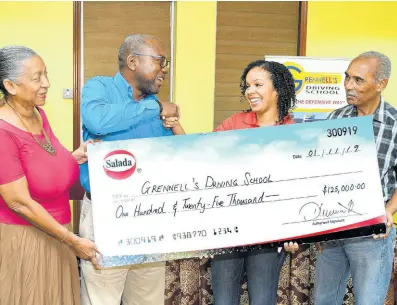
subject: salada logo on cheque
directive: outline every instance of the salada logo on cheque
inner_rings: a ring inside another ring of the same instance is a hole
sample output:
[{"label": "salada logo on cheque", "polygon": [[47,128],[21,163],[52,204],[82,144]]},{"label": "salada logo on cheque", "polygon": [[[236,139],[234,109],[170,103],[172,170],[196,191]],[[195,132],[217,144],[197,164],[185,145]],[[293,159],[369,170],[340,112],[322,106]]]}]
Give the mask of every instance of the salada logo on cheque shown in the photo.
[{"label": "salada logo on cheque", "polygon": [[312,72],[306,72],[301,65],[294,62],[285,62],[284,65],[288,68],[292,75],[295,81],[295,86],[296,94],[298,94],[305,88],[306,93],[315,95],[322,94],[328,95],[339,94],[340,89],[342,80],[342,73]]},{"label": "salada logo on cheque", "polygon": [[125,150],[116,150],[107,154],[104,159],[103,167],[105,172],[110,178],[120,180],[125,179],[131,176],[135,172],[136,166],[136,160],[133,154]]}]

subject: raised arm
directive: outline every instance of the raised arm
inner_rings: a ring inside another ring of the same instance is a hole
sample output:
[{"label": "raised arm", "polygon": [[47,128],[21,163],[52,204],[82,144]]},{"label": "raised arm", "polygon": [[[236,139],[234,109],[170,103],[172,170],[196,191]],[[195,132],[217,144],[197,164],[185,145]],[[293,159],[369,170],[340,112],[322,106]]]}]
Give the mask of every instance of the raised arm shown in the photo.
[{"label": "raised arm", "polygon": [[98,135],[102,135],[129,129],[130,127],[138,124],[144,120],[150,119],[160,115],[160,110],[159,106],[155,100],[149,100],[144,103],[133,102],[120,104],[112,102],[112,96],[108,92],[104,83],[100,79],[94,78],[87,81],[82,91],[81,112],[82,120],[82,124],[91,132]]}]

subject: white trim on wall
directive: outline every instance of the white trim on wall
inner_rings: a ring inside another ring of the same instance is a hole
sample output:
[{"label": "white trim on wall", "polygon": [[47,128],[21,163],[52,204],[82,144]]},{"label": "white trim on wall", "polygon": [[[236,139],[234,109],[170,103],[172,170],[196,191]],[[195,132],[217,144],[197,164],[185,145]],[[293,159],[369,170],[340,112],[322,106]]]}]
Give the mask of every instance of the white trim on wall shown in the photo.
[{"label": "white trim on wall", "polygon": [[[81,17],[80,26],[81,24],[80,35],[80,69],[81,69],[80,73],[81,81],[80,80],[81,88],[81,92],[84,85],[84,1],[81,1],[81,14],[80,19]],[[82,122],[81,116],[80,114],[80,140],[82,144],[83,142]],[[80,102],[81,104],[81,99]]]}]

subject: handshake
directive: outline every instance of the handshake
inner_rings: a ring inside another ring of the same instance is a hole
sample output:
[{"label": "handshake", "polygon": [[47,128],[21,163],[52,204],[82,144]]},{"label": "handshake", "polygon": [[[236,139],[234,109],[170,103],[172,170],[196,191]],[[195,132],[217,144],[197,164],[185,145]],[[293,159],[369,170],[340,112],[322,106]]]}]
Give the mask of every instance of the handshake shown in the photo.
[{"label": "handshake", "polygon": [[161,101],[157,101],[160,107],[160,116],[162,120],[166,120],[164,119],[169,118],[173,117],[179,119],[180,116],[179,107],[178,105],[173,103]]},{"label": "handshake", "polygon": [[180,126],[179,122],[180,114],[179,106],[173,103],[161,101],[157,101],[160,107],[160,117],[163,122],[164,127],[169,128],[181,127]]}]

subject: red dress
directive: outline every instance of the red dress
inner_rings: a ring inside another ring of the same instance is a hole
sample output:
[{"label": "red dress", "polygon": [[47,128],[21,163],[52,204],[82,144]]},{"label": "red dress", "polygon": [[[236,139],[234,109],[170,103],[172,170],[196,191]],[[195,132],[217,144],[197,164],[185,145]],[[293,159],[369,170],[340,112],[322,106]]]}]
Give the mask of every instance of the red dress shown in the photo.
[{"label": "red dress", "polygon": [[[71,220],[71,212],[69,202],[69,190],[78,177],[79,170],[77,162],[71,154],[59,141],[54,134],[50,126],[44,111],[40,109],[44,129],[57,153],[56,156],[52,156],[38,145],[30,133],[24,131],[0,119],[0,185],[6,184],[14,181],[24,176],[26,177],[30,194],[32,198],[40,204],[61,224],[68,224]],[[31,224],[9,209],[1,196],[0,199],[0,223],[30,226]],[[39,138],[44,142],[44,136],[40,134]]]}]

